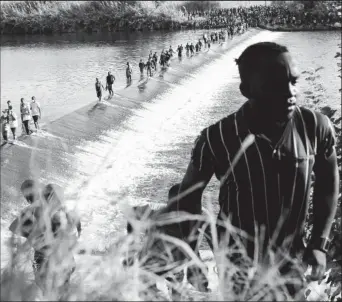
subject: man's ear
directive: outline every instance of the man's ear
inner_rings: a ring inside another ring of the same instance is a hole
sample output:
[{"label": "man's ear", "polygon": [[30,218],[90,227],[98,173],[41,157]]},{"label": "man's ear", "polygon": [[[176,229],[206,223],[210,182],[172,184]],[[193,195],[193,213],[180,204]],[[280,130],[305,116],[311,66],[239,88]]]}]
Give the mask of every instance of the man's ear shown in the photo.
[{"label": "man's ear", "polygon": [[250,88],[249,90],[249,85],[247,83],[243,82],[240,85],[240,90],[242,95],[246,97],[248,99],[252,98],[251,97]]}]

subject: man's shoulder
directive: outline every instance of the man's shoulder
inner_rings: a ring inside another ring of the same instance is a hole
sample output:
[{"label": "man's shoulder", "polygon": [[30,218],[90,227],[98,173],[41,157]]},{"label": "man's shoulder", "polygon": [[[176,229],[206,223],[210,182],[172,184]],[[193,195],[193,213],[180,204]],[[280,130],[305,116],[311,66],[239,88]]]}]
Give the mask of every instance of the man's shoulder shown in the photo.
[{"label": "man's shoulder", "polygon": [[201,135],[205,141],[209,142],[212,146],[213,143],[215,146],[215,142],[221,142],[223,136],[225,139],[229,139],[229,137],[235,136],[236,132],[234,131],[235,119],[235,115],[236,111],[234,113],[230,114],[205,128],[201,131]]},{"label": "man's shoulder", "polygon": [[231,129],[235,122],[235,116],[236,112],[233,113],[226,116],[214,123],[203,129],[202,132],[204,132],[211,131],[209,132],[221,131],[224,129]]},{"label": "man's shoulder", "polygon": [[300,107],[300,110],[304,120],[306,124],[312,125],[319,128],[322,127],[330,127],[331,122],[330,121],[329,117],[323,113],[315,110],[304,107]]}]

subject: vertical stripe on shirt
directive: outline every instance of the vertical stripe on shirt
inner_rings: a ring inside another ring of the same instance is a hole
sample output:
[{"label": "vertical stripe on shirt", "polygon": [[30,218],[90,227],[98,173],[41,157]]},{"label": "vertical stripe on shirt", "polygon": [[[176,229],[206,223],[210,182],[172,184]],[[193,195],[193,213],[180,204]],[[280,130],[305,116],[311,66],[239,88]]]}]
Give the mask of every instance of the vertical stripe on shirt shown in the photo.
[{"label": "vertical stripe on shirt", "polygon": [[201,149],[200,162],[199,170],[203,169],[202,168],[203,157],[203,153],[205,145],[205,142],[204,142]]},{"label": "vertical stripe on shirt", "polygon": [[[254,228],[256,225],[255,213],[254,204],[253,187],[251,178],[250,171],[248,163],[247,156],[245,150],[243,151],[246,164],[248,174],[250,185],[251,189],[250,187],[251,196],[252,208],[254,224]],[[236,114],[236,113],[234,115],[234,120],[236,131],[237,136],[240,143],[240,149],[242,145],[241,137],[240,139],[237,123]]]},{"label": "vertical stripe on shirt", "polygon": [[292,189],[291,197],[290,202],[290,206],[289,210],[288,217],[291,217],[291,215],[293,203],[295,192],[296,185],[297,179],[297,174],[299,165],[298,162],[298,152],[296,139],[292,129],[292,137],[294,149],[295,157],[296,158],[295,171],[294,179]]},{"label": "vertical stripe on shirt", "polygon": [[[267,194],[266,181],[265,171],[264,168],[263,161],[258,145],[256,140],[254,140],[257,151],[259,155],[260,162],[262,170],[264,185],[265,197],[266,213],[267,225],[269,231],[270,229],[269,219],[268,206]],[[270,234],[269,235],[270,237]]]},{"label": "vertical stripe on shirt", "polygon": [[316,133],[317,123],[317,119],[315,113],[310,109],[308,110],[312,113],[314,120],[314,153],[317,154],[317,137]]},{"label": "vertical stripe on shirt", "polygon": [[[301,112],[299,109],[299,111],[302,123],[304,130],[305,139],[306,151],[306,158],[305,162],[306,166],[305,171],[305,178],[304,182],[305,188],[303,197],[302,201],[298,215],[295,228],[295,232],[296,232],[298,227],[299,219],[301,217],[301,213],[306,200],[307,193],[309,189],[308,183],[309,177],[310,154],[309,145],[308,140],[309,142],[308,133],[307,135],[306,125]],[[290,249],[292,248],[292,245],[295,238],[293,237],[291,242]]]},{"label": "vertical stripe on shirt", "polygon": [[212,147],[210,141],[209,131],[209,127],[208,126],[206,133],[207,131],[206,135],[207,133],[207,138],[208,144],[212,153],[212,154],[215,159],[215,155]]},{"label": "vertical stripe on shirt", "polygon": [[[237,194],[238,194],[238,186],[236,180],[234,171],[234,167],[232,166],[229,152],[227,147],[225,143],[222,128],[222,119],[219,124],[220,135],[222,142],[223,145],[225,149],[227,154],[227,158],[229,163],[229,165],[231,168],[232,174],[234,181]],[[237,204],[237,213],[239,222],[239,226],[241,230],[241,222],[239,210],[239,204]],[[228,212],[229,210],[229,187],[228,189]]]}]

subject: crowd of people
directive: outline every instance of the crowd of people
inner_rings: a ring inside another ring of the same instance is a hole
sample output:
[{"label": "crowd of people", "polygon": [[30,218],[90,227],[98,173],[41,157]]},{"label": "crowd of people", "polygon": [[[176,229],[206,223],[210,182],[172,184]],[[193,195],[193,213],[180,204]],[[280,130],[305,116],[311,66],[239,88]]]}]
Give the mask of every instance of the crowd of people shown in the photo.
[{"label": "crowd of people", "polygon": [[[185,51],[186,56],[190,57],[200,52],[205,49],[210,50],[212,44],[225,42],[227,38],[231,40],[235,34],[243,34],[247,28],[239,27],[231,32],[226,29],[222,29],[219,31],[213,31],[208,34],[205,34],[195,42],[189,42],[184,46],[181,44],[177,46],[175,51],[170,44],[169,49],[162,49],[162,50],[159,56],[158,53],[151,50],[146,61],[140,59],[138,66],[141,77],[146,72],[147,77],[152,77],[158,68],[158,63],[161,69],[170,66],[171,58],[176,54],[181,60]],[[95,83],[95,90],[99,102],[101,102],[104,90],[108,91],[108,99],[112,98],[114,94],[113,90],[113,86],[116,79],[114,75],[109,71],[105,81],[106,83],[105,87],[97,77]],[[127,83],[131,83],[133,70],[130,62],[127,62],[127,66],[125,71]]]},{"label": "crowd of people", "polygon": [[[30,103],[26,102],[24,98],[21,98],[20,108],[20,112],[23,132],[27,135],[34,133],[30,126],[30,122],[33,120],[36,130],[39,130],[39,119],[41,119],[41,108],[39,102],[38,103],[33,95]],[[8,142],[10,131],[10,129],[14,140],[16,140],[17,136],[17,129],[19,124],[17,114],[14,112],[12,102],[8,100],[6,109],[2,110],[1,121],[2,134],[4,142]]]},{"label": "crowd of people", "polygon": [[203,17],[208,20],[202,25],[206,28],[229,27],[237,27],[242,26],[247,27],[253,27],[269,25],[276,26],[300,26],[302,25],[315,27],[319,25],[333,25],[337,22],[342,23],[341,11],[338,11],[333,5],[333,1],[330,3],[326,4],[329,11],[327,14],[312,13],[311,11],[302,9],[297,10],[289,8],[291,6],[274,5],[270,6],[256,5],[248,7],[244,7],[221,9],[217,9],[209,11],[195,11],[188,14],[188,20],[196,21],[196,17]]}]

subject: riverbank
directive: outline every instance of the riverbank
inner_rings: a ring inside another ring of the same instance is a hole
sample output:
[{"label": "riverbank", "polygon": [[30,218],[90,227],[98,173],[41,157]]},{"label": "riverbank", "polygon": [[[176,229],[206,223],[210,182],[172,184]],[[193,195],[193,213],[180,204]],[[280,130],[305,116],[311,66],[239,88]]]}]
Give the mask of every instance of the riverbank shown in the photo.
[{"label": "riverbank", "polygon": [[17,3],[1,2],[1,15],[0,30],[1,34],[55,34],[85,32],[89,32],[93,33],[100,32],[131,31],[156,30],[167,30],[189,28],[198,28],[205,19],[201,18],[191,21],[184,15],[180,8],[181,2],[167,1],[159,3],[161,1],[135,1],[131,3],[127,1],[50,1],[17,1]]},{"label": "riverbank", "polygon": [[[307,25],[292,25],[292,18],[305,19],[303,8],[288,10],[287,6],[276,6],[266,7],[258,5],[253,8],[223,9],[212,12],[206,11],[194,16],[186,10],[183,1],[92,1],[13,1],[9,2],[1,2],[0,20],[0,31],[2,35],[33,35],[37,34],[44,35],[87,32],[88,33],[132,31],[169,30],[192,29],[206,29],[229,28],[235,32],[239,29],[241,25],[251,27],[259,27],[275,31],[307,31],[341,29],[341,18],[330,19],[332,10],[322,8],[321,14],[326,20],[324,25],[320,23],[315,26],[313,21],[304,23]],[[265,20],[270,20],[276,15],[278,19],[287,14],[286,25],[279,25],[279,20],[277,21],[278,25],[273,26],[268,24],[264,25]]]},{"label": "riverbank", "polygon": [[339,23],[339,24],[334,26],[332,25],[321,25],[321,24],[316,26],[300,25],[294,25],[296,26],[290,25],[281,25],[259,24],[258,27],[262,29],[273,31],[295,32],[304,31],[326,31],[337,30],[341,30],[341,24]]}]

